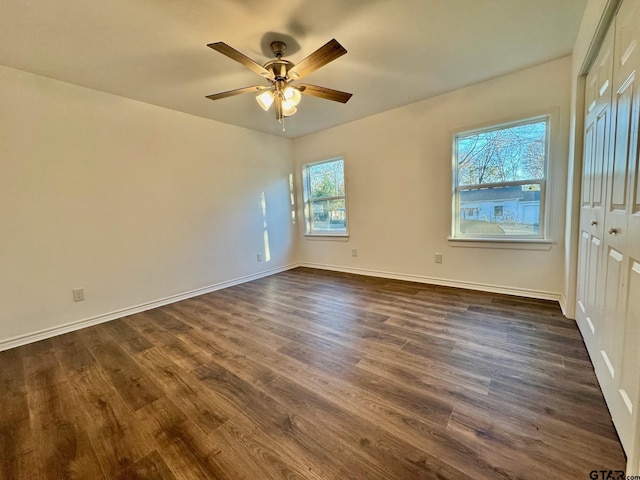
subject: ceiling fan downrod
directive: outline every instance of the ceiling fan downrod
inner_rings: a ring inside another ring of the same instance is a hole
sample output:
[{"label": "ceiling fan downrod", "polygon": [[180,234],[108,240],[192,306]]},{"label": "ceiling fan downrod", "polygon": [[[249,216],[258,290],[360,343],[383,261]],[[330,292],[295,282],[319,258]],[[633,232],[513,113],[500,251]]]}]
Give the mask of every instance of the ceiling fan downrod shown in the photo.
[{"label": "ceiling fan downrod", "polygon": [[287,44],[281,41],[274,41],[270,43],[270,48],[276,58],[280,59],[283,55],[287,48]]}]

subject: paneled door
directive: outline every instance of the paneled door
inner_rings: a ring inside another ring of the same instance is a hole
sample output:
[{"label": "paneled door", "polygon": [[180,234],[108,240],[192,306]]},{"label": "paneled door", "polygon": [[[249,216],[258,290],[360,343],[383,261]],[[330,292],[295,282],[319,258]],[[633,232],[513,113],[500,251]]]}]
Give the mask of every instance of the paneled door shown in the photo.
[{"label": "paneled door", "polygon": [[597,375],[623,446],[628,456],[632,456],[638,445],[638,413],[640,397],[640,201],[638,183],[638,146],[640,111],[640,1],[624,1],[616,17],[614,44],[612,117],[614,121],[610,147],[612,154],[607,169],[608,175],[603,242],[602,289],[604,304],[601,326],[599,357],[594,363]]},{"label": "paneled door", "polygon": [[598,339],[601,327],[600,322],[603,305],[600,289],[600,270],[601,266],[606,190],[606,168],[609,161],[610,144],[612,83],[614,32],[611,28],[587,77],[586,90],[585,136],[581,202],[579,264],[577,292],[577,321],[593,362],[598,352]]}]

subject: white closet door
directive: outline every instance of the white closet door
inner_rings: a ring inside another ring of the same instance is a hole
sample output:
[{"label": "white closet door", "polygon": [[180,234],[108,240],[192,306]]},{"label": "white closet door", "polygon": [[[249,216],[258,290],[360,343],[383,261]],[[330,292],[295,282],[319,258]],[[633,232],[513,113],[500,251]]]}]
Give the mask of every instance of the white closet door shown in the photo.
[{"label": "white closet door", "polygon": [[577,322],[593,361],[598,352],[598,339],[600,335],[602,313],[602,296],[600,290],[600,270],[601,266],[606,190],[606,168],[609,162],[610,145],[613,51],[613,30],[611,28],[587,77],[586,92],[585,136],[580,226],[579,266],[577,292]]},{"label": "white closet door", "polygon": [[623,3],[616,18],[614,59],[612,112],[614,127],[611,142],[611,161],[608,167],[608,184],[605,208],[605,231],[603,239],[603,288],[604,307],[599,361],[595,363],[597,374],[623,446],[629,456],[635,451],[638,432],[638,412],[640,396],[640,260],[640,212],[638,208],[638,143],[640,111],[639,73],[640,59],[640,1],[632,0]]}]

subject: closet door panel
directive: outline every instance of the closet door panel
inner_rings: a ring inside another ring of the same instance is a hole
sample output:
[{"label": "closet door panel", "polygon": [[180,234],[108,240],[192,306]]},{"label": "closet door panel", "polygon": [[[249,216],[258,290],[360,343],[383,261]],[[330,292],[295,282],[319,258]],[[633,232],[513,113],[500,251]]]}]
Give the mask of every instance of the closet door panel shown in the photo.
[{"label": "closet door panel", "polygon": [[622,67],[633,90],[630,107],[627,161],[628,194],[626,234],[626,246],[627,266],[625,278],[625,291],[621,346],[621,370],[619,392],[626,410],[622,420],[621,438],[629,459],[629,473],[640,474],[640,174],[640,83],[640,1],[625,1],[620,12],[625,15],[622,36],[626,43],[623,56],[620,60],[625,62]]},{"label": "closet door panel", "polygon": [[611,107],[613,56],[613,32],[609,32],[605,38],[603,45],[587,78],[586,89],[585,130],[581,203],[579,268],[577,291],[577,322],[592,359],[598,356],[601,312],[603,306],[600,275],[604,229],[607,178],[606,173],[610,152]]},{"label": "closet door panel", "polygon": [[640,258],[630,258],[629,265],[625,310],[623,318],[624,323],[620,340],[621,346],[621,359],[619,368],[620,372],[617,392],[622,402],[621,408],[623,412],[620,419],[618,430],[628,455],[639,447],[637,438],[639,434],[638,411],[640,399],[640,265]]},{"label": "closet door panel", "polygon": [[609,155],[609,146],[610,106],[608,101],[599,112],[596,120],[595,137],[595,154],[593,159],[592,184],[592,189],[590,206],[592,210],[592,218],[598,220],[602,220],[605,196],[604,188],[606,184],[606,165]]},{"label": "closet door panel", "polygon": [[638,412],[640,400],[640,318],[638,314],[640,291],[640,254],[637,197],[638,145],[640,110],[640,97],[638,85],[638,77],[640,66],[640,2],[625,0],[616,16],[613,82],[614,95],[612,105],[612,116],[615,123],[612,136],[612,151],[605,214],[605,231],[603,249],[607,252],[604,269],[607,273],[604,286],[605,303],[601,354],[611,362],[610,378],[602,374],[598,377],[622,444],[628,456],[632,459],[638,455],[638,439],[640,428]]},{"label": "closet door panel", "polygon": [[624,274],[624,254],[618,250],[608,245],[604,265],[604,306],[602,320],[602,331],[600,337],[600,354],[604,363],[605,369],[599,369],[596,364],[596,372],[605,396],[611,402],[614,398],[616,387],[616,373],[619,369],[620,363],[620,356],[618,352],[619,336],[619,307],[621,300],[621,293]]},{"label": "closet door panel", "polygon": [[628,208],[627,203],[629,199],[628,193],[629,165],[632,135],[632,127],[635,122],[632,116],[634,95],[637,84],[634,72],[625,82],[616,93],[616,114],[615,143],[611,173],[611,190],[608,214],[618,214],[626,217]]}]

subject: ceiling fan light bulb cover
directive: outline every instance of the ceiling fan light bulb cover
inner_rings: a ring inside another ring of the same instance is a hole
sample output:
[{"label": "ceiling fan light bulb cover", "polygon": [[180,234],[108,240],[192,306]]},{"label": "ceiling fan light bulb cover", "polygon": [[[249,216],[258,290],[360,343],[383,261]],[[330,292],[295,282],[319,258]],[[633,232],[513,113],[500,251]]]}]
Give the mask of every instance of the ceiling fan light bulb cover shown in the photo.
[{"label": "ceiling fan light bulb cover", "polygon": [[283,100],[282,103],[282,111],[284,116],[290,116],[296,113],[297,112],[297,108],[287,100]]},{"label": "ceiling fan light bulb cover", "polygon": [[284,96],[285,100],[289,102],[293,106],[297,106],[301,99],[301,95],[300,91],[296,88],[291,86],[287,86],[284,91]]},{"label": "ceiling fan light bulb cover", "polygon": [[256,99],[257,102],[263,110],[268,111],[271,105],[273,104],[274,100],[274,96],[272,92],[270,91],[265,91],[257,96]]}]

